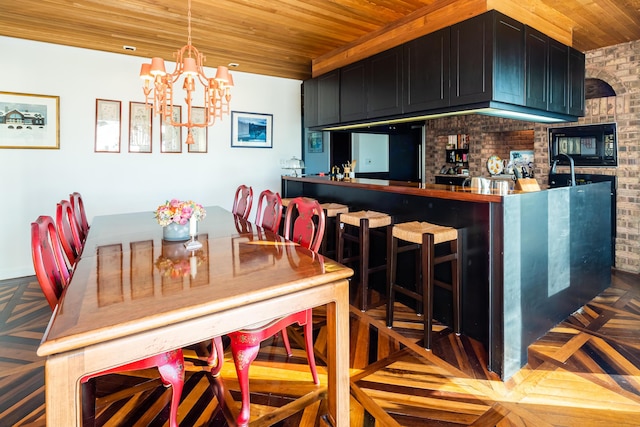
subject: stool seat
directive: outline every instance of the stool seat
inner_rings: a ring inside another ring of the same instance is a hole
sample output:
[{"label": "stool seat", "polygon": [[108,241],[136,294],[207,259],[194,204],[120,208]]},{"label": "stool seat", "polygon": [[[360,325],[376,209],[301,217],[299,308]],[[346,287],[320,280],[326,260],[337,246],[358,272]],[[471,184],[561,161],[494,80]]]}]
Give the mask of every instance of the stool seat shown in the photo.
[{"label": "stool seat", "polygon": [[364,218],[368,219],[369,228],[378,228],[387,226],[391,225],[392,220],[390,215],[384,213],[373,211],[359,211],[343,214],[340,216],[340,220],[342,223],[351,225],[356,227],[360,227],[360,220]]},{"label": "stool seat", "polygon": [[335,217],[340,213],[344,214],[349,212],[349,207],[345,205],[336,203],[322,203],[321,206],[325,212],[327,217]]},{"label": "stool seat", "polygon": [[417,244],[422,244],[423,240],[423,234],[428,233],[434,235],[434,244],[438,244],[450,241],[456,240],[458,236],[458,232],[455,228],[424,222],[413,221],[413,222],[402,223],[394,225],[393,230],[393,236],[401,240]]},{"label": "stool seat", "polygon": [[[456,334],[460,334],[461,316],[461,267],[462,263],[461,254],[461,234],[456,228],[424,222],[413,221],[404,223],[394,224],[392,231],[392,241],[388,249],[388,256],[390,263],[386,324],[389,328],[393,327],[395,297],[396,291],[418,302],[416,314],[423,316],[424,330],[423,346],[427,349],[431,348],[432,337],[434,284],[452,292],[453,329]],[[407,287],[397,282],[398,254],[409,251],[414,251],[416,258],[415,281]],[[435,266],[443,263],[450,263],[451,269],[451,281],[446,283],[434,276]],[[449,252],[436,255],[435,246],[446,242],[449,246]],[[405,242],[401,247],[399,241]]]}]

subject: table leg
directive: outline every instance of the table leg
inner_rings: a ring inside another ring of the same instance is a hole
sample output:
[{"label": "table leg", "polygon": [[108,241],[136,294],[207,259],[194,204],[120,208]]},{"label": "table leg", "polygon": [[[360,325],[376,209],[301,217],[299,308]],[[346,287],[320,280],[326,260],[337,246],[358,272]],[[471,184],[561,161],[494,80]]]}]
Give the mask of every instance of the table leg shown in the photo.
[{"label": "table leg", "polygon": [[339,282],[335,288],[335,301],[327,305],[327,317],[328,347],[327,351],[328,363],[328,400],[329,414],[333,419],[333,425],[340,427],[349,425],[350,382],[349,377],[349,295],[348,281]]},{"label": "table leg", "polygon": [[[82,355],[77,353],[75,354],[62,354],[48,356],[45,365],[45,391],[46,413],[46,424],[49,426],[81,426],[82,424],[80,379],[82,375],[81,368]],[[53,404],[50,402],[56,402],[59,404]]]}]

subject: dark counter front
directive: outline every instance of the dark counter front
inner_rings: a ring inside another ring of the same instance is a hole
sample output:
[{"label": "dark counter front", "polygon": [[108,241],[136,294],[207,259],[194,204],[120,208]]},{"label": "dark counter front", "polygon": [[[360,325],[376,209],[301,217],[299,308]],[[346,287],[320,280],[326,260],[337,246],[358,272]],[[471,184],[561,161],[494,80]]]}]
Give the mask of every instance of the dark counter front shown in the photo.
[{"label": "dark counter front", "polygon": [[[482,342],[488,353],[488,368],[506,380],[526,363],[527,346],[609,285],[611,256],[609,241],[609,219],[605,212],[611,198],[605,183],[563,188],[528,193],[510,192],[506,195],[486,194],[457,186],[412,183],[365,179],[333,181],[326,177],[282,177],[282,197],[308,196],[326,202],[330,201],[348,205],[352,211],[366,209],[392,214],[395,223],[417,220],[455,227],[462,231],[462,333]],[[448,325],[452,315],[451,299],[445,290],[436,287],[434,317]]]}]

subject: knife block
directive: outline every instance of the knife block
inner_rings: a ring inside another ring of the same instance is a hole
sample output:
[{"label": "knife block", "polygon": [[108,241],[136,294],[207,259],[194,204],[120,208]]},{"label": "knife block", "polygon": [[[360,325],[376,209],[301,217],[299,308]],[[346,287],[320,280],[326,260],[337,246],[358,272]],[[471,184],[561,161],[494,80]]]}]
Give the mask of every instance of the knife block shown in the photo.
[{"label": "knife block", "polygon": [[514,188],[516,190],[527,192],[540,191],[539,183],[533,178],[523,178],[516,180]]}]

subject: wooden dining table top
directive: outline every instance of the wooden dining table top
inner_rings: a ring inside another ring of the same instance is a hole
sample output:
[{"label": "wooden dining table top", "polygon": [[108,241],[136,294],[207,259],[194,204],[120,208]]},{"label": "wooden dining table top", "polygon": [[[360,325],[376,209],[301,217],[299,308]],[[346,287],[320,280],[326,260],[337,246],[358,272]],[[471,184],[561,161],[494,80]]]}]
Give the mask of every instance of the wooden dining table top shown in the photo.
[{"label": "wooden dining table top", "polygon": [[183,242],[168,242],[163,240],[163,231],[151,212],[99,216],[94,218],[81,258],[75,268],[72,279],[52,317],[37,354],[45,356],[82,348],[93,344],[134,334],[303,290],[350,277],[353,270],[243,220],[221,207],[206,207],[207,216],[198,223],[198,239],[203,248],[188,252]]}]

